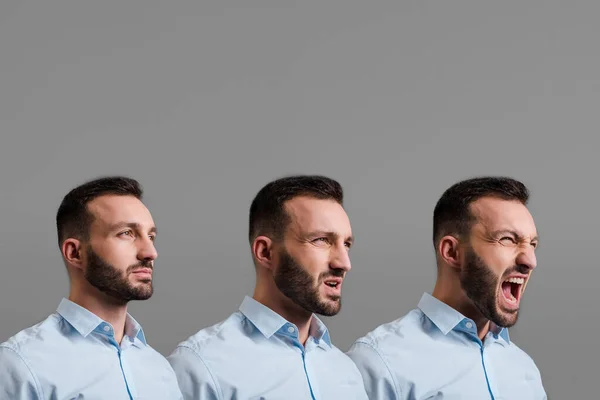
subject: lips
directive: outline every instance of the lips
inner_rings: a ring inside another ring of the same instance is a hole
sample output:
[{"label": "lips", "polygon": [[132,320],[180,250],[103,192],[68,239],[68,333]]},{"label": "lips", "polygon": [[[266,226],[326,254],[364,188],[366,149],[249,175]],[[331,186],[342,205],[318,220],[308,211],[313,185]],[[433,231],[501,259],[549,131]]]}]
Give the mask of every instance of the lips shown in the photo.
[{"label": "lips", "polygon": [[143,278],[147,279],[152,277],[152,269],[148,268],[141,268],[132,271],[132,274],[141,278]]},{"label": "lips", "polygon": [[338,277],[330,277],[323,280],[323,284],[325,288],[326,293],[332,296],[339,296],[341,292],[341,288],[343,279]]},{"label": "lips", "polygon": [[323,283],[328,286],[334,288],[341,285],[342,281],[342,278],[332,277],[324,280]]}]

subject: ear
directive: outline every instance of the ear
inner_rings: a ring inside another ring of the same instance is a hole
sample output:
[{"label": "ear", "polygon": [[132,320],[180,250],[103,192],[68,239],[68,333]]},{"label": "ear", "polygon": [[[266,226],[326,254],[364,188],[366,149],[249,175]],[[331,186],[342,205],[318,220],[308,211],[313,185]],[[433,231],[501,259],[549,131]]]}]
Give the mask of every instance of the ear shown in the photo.
[{"label": "ear", "polygon": [[62,255],[68,265],[78,269],[83,269],[84,262],[83,259],[83,245],[81,241],[77,239],[73,238],[67,238],[62,244],[61,249]]},{"label": "ear", "polygon": [[252,246],[252,253],[256,263],[268,269],[273,269],[274,263],[274,243],[272,239],[266,236],[259,236],[254,239]]},{"label": "ear", "polygon": [[446,264],[453,268],[460,269],[461,267],[461,257],[462,257],[459,240],[455,237],[450,235],[446,235],[440,239],[438,246],[438,255],[440,259]]}]

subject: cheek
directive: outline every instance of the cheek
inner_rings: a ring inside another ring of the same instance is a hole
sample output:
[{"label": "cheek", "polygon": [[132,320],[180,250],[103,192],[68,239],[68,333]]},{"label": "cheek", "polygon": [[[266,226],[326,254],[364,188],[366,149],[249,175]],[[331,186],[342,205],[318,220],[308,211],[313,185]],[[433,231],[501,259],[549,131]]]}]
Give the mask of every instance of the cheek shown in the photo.
[{"label": "cheek", "polygon": [[481,259],[494,274],[499,277],[508,269],[514,266],[515,261],[514,250],[510,248],[497,246],[493,246],[493,247],[482,249],[478,254]]},{"label": "cheek", "polygon": [[137,262],[135,249],[132,243],[121,240],[116,240],[114,241],[105,241],[96,251],[101,258],[116,269],[124,271],[131,265]]},{"label": "cheek", "polygon": [[510,248],[506,248],[496,252],[495,257],[498,263],[504,270],[511,267],[515,265],[516,256],[517,252],[516,249]]},{"label": "cheek", "polygon": [[297,255],[296,259],[305,270],[312,276],[316,279],[320,274],[328,269],[328,254],[326,250],[320,249],[312,249],[309,251],[305,251]]}]

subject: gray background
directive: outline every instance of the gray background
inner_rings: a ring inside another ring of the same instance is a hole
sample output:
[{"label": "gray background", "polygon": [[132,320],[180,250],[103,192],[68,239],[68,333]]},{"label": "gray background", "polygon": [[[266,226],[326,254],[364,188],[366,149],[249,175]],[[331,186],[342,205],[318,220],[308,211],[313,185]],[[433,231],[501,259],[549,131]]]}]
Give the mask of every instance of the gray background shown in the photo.
[{"label": "gray background", "polygon": [[187,336],[228,316],[253,289],[254,277],[246,235],[248,206],[256,191],[270,179],[292,173],[322,173],[336,178],[345,186],[348,210],[358,242],[351,252],[353,268],[345,285],[343,312],[327,321],[336,344],[345,351],[356,338],[414,308],[422,292],[433,290],[435,272],[431,233],[432,209],[444,189],[459,179],[481,174],[507,174],[523,180],[533,190],[531,209],[541,236],[537,269],[527,291],[519,323],[512,331],[512,338],[536,360],[551,399],[592,399],[600,365],[597,337],[597,172],[600,162],[595,156],[600,94],[598,41],[600,4],[594,1],[478,2],[239,1],[77,1],[7,0],[0,2],[0,250],[3,259],[0,286],[0,341],[45,318],[68,292],[67,278],[56,243],[54,216],[60,200],[70,188],[95,176],[126,173],[140,180],[159,230],[155,297],[131,305],[132,312],[143,325],[151,344],[166,356]]}]

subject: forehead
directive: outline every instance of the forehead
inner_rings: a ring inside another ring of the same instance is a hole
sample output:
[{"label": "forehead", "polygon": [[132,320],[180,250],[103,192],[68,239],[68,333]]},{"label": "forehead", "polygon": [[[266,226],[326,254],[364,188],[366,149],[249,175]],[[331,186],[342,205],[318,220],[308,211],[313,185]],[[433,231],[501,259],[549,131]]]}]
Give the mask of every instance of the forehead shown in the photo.
[{"label": "forehead", "polygon": [[491,197],[485,197],[475,201],[471,205],[471,210],[473,214],[477,219],[477,223],[475,225],[488,231],[508,230],[517,232],[522,235],[532,237],[537,235],[536,227],[532,216],[526,206],[519,201],[511,200],[507,200]]},{"label": "forehead", "polygon": [[351,227],[349,219],[343,207],[338,203],[332,200],[317,199],[304,196],[300,196],[290,200],[285,203],[284,207],[291,219],[290,228],[305,232],[316,231],[337,232],[346,235],[351,235]]},{"label": "forehead", "polygon": [[89,211],[94,217],[94,221],[93,225],[111,225],[119,223],[137,223],[141,225],[153,226],[154,224],[152,217],[148,209],[140,200],[133,196],[107,195],[97,197],[97,198],[89,202],[87,206]]}]

